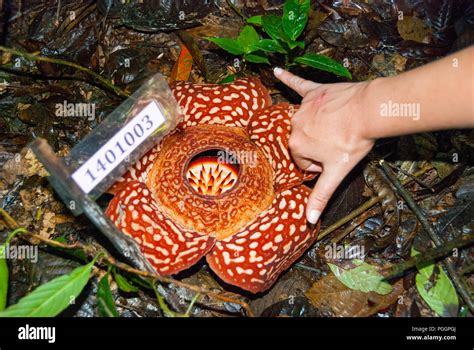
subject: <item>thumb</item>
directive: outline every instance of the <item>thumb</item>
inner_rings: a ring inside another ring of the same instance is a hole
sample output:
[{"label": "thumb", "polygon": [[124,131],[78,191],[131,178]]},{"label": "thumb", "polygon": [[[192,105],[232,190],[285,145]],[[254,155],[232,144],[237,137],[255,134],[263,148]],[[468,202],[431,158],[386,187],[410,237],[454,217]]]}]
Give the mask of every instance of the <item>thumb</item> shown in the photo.
[{"label": "thumb", "polygon": [[330,168],[324,170],[321,174],[308,199],[306,210],[306,216],[309,223],[315,224],[319,219],[329,200],[345,176],[346,175],[340,173],[339,169]]},{"label": "thumb", "polygon": [[315,161],[309,159],[296,156],[292,156],[294,161],[300,169],[309,172],[315,172],[320,173],[322,172],[322,168],[321,164]]},{"label": "thumb", "polygon": [[316,88],[321,85],[310,80],[306,80],[287,71],[278,67],[274,67],[274,75],[286,85],[297,92],[300,96],[304,97],[308,91]]}]

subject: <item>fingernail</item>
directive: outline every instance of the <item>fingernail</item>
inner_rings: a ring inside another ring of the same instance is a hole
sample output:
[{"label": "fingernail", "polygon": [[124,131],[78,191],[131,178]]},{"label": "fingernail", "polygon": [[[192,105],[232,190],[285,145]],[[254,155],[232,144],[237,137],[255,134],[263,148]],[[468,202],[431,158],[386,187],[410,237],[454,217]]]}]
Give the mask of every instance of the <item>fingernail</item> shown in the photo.
[{"label": "fingernail", "polygon": [[303,170],[310,172],[319,172],[321,171],[321,167],[315,164],[313,164],[309,165],[306,169]]},{"label": "fingernail", "polygon": [[316,224],[321,214],[321,212],[313,209],[314,210],[311,210],[307,218],[308,221],[312,224]]},{"label": "fingernail", "polygon": [[282,73],[283,71],[283,69],[279,67],[274,67],[273,71],[275,75],[278,75]]}]

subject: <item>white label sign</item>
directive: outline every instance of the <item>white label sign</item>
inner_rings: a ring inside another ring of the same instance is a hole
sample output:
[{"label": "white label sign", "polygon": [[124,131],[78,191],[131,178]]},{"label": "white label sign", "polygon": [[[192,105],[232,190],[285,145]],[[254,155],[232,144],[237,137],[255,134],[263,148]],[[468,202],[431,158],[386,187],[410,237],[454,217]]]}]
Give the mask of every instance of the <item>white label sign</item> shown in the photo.
[{"label": "white label sign", "polygon": [[165,122],[165,118],[161,112],[156,102],[152,101],[117,133],[105,144],[88,160],[71,175],[73,179],[85,193],[89,193],[101,181],[150,135]]}]

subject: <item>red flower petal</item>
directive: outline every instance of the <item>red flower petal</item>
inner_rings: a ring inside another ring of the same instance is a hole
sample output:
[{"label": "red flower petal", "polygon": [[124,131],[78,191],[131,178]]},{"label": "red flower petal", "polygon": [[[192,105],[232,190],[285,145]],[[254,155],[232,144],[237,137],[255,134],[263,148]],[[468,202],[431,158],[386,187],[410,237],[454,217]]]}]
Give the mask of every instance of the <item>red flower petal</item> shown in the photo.
[{"label": "red flower petal", "polygon": [[193,231],[181,229],[163,215],[159,210],[156,202],[146,185],[137,181],[131,181],[126,184],[121,192],[113,198],[108,207],[106,213],[122,232],[131,236],[138,242],[144,254],[155,268],[159,274],[168,275],[177,273],[193,265],[212,248],[215,242],[215,238],[201,235]]},{"label": "red flower petal", "polygon": [[240,232],[221,241],[216,242],[215,246],[207,256],[207,262],[212,269],[221,279],[230,284],[238,286],[254,293],[266,290],[275,282],[279,275],[298,259],[315,241],[319,227],[311,228],[307,223],[305,216],[305,208],[310,190],[304,185],[283,192],[277,195],[270,209],[265,211]]},{"label": "red flower petal", "polygon": [[227,84],[199,84],[190,82],[178,81],[171,84],[172,91],[180,107],[182,108],[183,120],[177,127],[182,128],[199,124],[219,124],[227,126],[232,126],[245,127],[248,123],[249,118],[258,110],[271,105],[271,98],[263,84],[257,78],[247,78],[243,79],[239,79]]},{"label": "red flower petal", "polygon": [[251,139],[254,143],[258,145],[268,158],[274,171],[275,192],[286,190],[299,185],[306,181],[315,177],[315,174],[300,170],[293,161],[290,154],[288,142],[291,128],[291,118],[295,111],[295,106],[284,103],[280,103],[257,112],[250,120],[247,129]]}]

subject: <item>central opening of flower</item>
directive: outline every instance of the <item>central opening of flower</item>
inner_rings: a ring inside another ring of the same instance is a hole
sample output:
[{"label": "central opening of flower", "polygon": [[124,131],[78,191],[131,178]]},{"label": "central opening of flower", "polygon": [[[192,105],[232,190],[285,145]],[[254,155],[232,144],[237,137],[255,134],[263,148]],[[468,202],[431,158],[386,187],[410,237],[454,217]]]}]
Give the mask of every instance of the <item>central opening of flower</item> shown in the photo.
[{"label": "central opening of flower", "polygon": [[198,194],[212,196],[217,196],[229,191],[234,187],[238,179],[240,166],[237,159],[232,153],[222,149],[210,149],[199,153],[190,160],[186,169],[186,178],[189,184]]}]

